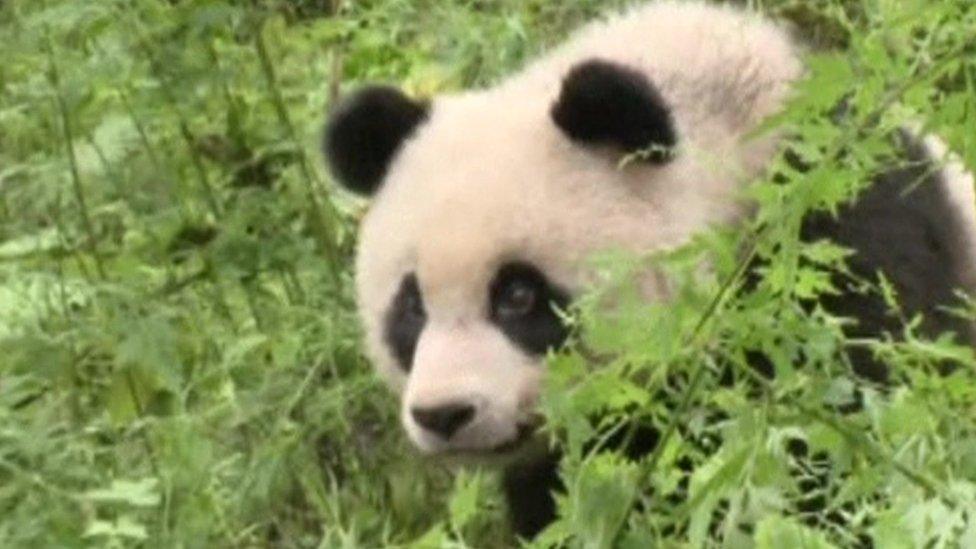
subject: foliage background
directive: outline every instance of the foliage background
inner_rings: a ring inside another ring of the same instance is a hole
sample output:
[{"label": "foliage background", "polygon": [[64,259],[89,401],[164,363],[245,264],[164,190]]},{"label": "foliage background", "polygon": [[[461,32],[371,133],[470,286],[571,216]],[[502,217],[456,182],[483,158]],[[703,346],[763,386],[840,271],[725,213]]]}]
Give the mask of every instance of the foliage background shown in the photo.
[{"label": "foliage background", "polygon": [[[493,478],[477,472],[456,477],[414,457],[397,428],[395,404],[361,355],[350,287],[356,220],[365,206],[334,188],[318,161],[318,137],[325,109],[339,93],[363,81],[395,81],[418,95],[488,84],[506,75],[585,20],[633,2],[525,0],[9,0],[0,4],[0,428],[0,546],[235,546],[338,547],[511,545]],[[543,412],[567,450],[562,519],[536,543],[540,546],[848,546],[871,538],[877,547],[976,547],[976,392],[973,352],[946,339],[925,341],[908,318],[903,333],[875,341],[847,341],[836,318],[800,304],[831,288],[829,272],[842,267],[844,252],[826,243],[800,245],[798,219],[809,209],[835,209],[893,157],[890,134],[904,122],[924,123],[976,167],[976,8],[967,0],[755,0],[748,7],[788,18],[819,52],[810,56],[811,77],[779,124],[791,132],[791,152],[818,168],[801,174],[784,161],[750,189],[762,209],[746,234],[711,234],[678,253],[650,259],[682,281],[679,299],[667,309],[635,306],[608,319],[595,312],[601,290],[582,300],[573,317],[587,335],[576,347],[617,352],[619,357],[595,373],[573,348],[555,358]],[[910,386],[891,391],[866,386],[863,411],[837,415],[858,384],[844,364],[855,347],[879,353]],[[666,434],[660,449],[636,464],[592,444],[635,417],[656,423]],[[775,358],[776,382],[750,377],[744,353],[758,347]],[[741,291],[742,248],[772,264],[754,287]],[[648,259],[604,258],[608,288],[626,288],[627,272]],[[803,475],[813,479],[824,510],[804,514]],[[809,461],[783,452],[794,438],[812,448]],[[692,269],[705,255],[718,267],[709,278]],[[851,117],[826,116],[841,98],[848,98]],[[736,371],[732,385],[719,383],[722,359]],[[946,361],[960,367],[948,378],[934,373]],[[868,291],[887,291],[883,281],[862,281]],[[814,449],[833,463],[825,471],[812,456]]]}]

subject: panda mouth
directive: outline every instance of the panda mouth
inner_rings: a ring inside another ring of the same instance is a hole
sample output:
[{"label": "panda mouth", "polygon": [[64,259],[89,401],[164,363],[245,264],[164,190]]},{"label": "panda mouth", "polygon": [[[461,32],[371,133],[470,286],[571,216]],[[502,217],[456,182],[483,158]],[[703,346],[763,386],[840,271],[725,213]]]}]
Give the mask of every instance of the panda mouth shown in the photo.
[{"label": "panda mouth", "polygon": [[518,424],[517,429],[516,436],[509,440],[489,448],[484,452],[488,454],[506,454],[515,450],[521,446],[532,437],[536,430],[536,426],[532,424]]},{"label": "panda mouth", "polygon": [[458,458],[462,460],[485,458],[490,458],[493,460],[500,458],[505,458],[514,454],[530,440],[536,432],[537,425],[533,424],[518,424],[516,430],[516,435],[506,441],[490,446],[479,447],[457,448],[449,449],[441,454],[447,458]]}]

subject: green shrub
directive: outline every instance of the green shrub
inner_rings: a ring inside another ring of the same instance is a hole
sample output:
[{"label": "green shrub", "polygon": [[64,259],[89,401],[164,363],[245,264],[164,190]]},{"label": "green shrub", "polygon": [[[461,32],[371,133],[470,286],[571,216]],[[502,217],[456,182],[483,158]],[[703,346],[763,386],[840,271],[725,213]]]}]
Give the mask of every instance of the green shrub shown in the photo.
[{"label": "green shrub", "polygon": [[[395,402],[362,358],[350,284],[356,220],[364,205],[333,188],[321,169],[316,146],[325,105],[340,91],[365,80],[397,81],[418,94],[487,84],[504,76],[585,20],[630,2],[527,0],[370,0],[341,2],[266,0],[9,0],[0,6],[0,82],[0,546],[509,546],[493,477],[474,471],[452,478],[440,466],[416,458],[398,430]],[[971,168],[976,166],[976,8],[969,0],[755,1],[752,7],[791,19],[821,51],[809,56],[810,73],[787,112],[770,123],[790,134],[790,150],[815,168],[802,174],[781,158],[749,191],[761,206],[755,221],[741,232],[717,231],[674,253],[646,258],[598,257],[606,280],[571,312],[585,336],[553,359],[543,406],[552,434],[565,447],[562,517],[534,546],[845,546],[871,538],[877,547],[976,547],[976,362],[971,348],[918,336],[916,319],[905,319],[903,333],[879,340],[846,340],[837,318],[802,304],[830,288],[829,271],[843,267],[844,251],[828,243],[800,244],[799,220],[809,210],[834,210],[896,157],[890,135],[906,123],[941,135]],[[667,271],[680,291],[668,307],[630,304],[610,315],[596,308],[603,291],[627,291],[628,273],[650,261]],[[834,414],[856,389],[845,358],[856,348],[882,356],[905,385],[886,393],[866,386],[862,412]],[[591,443],[639,418],[663,427],[663,441],[650,456],[632,463]],[[826,511],[814,516],[796,516],[797,470],[824,478]],[[799,438],[833,462],[827,472],[785,453],[786,441]],[[778,374],[774,383],[750,374],[745,353],[758,347],[770,356]],[[744,288],[741,267],[752,257],[770,265],[757,284]],[[583,348],[615,357],[597,368],[580,355]],[[894,315],[898,304],[883,280],[865,281],[866,289],[889,294]],[[850,115],[839,119],[828,113],[845,97]],[[950,377],[936,373],[946,360],[959,366]],[[735,381],[722,384],[718,375],[728,367]],[[696,267],[706,260],[715,267],[708,275]]]}]

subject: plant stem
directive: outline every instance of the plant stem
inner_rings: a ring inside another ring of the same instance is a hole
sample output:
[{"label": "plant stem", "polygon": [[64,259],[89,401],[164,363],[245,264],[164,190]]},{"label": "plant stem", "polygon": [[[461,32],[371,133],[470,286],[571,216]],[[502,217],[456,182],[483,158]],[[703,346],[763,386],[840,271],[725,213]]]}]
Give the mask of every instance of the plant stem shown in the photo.
[{"label": "plant stem", "polygon": [[94,261],[97,273],[103,281],[107,278],[98,249],[96,234],[87,205],[74,148],[74,139],[69,110],[62,92],[60,73],[55,58],[54,46],[49,30],[45,30],[45,47],[48,58],[48,78],[53,89],[62,124],[64,143],[70,167],[70,173],[75,197],[79,210],[84,230],[87,236],[89,251]]},{"label": "plant stem", "polygon": [[320,182],[311,167],[305,150],[298,142],[295,129],[287,110],[274,67],[265,42],[262,28],[255,34],[255,45],[262,70],[279,123],[283,127],[290,142],[299,154],[299,166],[301,170],[306,196],[309,201],[309,221],[320,247],[327,258],[333,280],[337,281],[339,277],[339,256],[337,246],[337,222],[338,216],[328,200],[320,201],[315,191]]},{"label": "plant stem", "polygon": [[160,470],[154,449],[147,430],[147,424],[144,407],[138,394],[131,370],[125,371],[126,381],[130,395],[136,411],[136,414],[142,424],[138,429],[140,436],[145,448],[154,476],[159,478],[160,474]]},{"label": "plant stem", "polygon": [[154,169],[160,170],[161,163],[155,149],[149,137],[147,129],[138,115],[131,101],[129,94],[124,90],[119,93],[120,99],[129,117],[137,131],[141,142]]},{"label": "plant stem", "polygon": [[823,413],[816,409],[797,402],[791,402],[784,405],[795,408],[808,417],[830,428],[848,440],[852,445],[859,446],[865,450],[875,458],[888,464],[911,482],[923,489],[928,496],[937,496],[952,508],[957,508],[958,502],[938,482],[902,463],[892,456],[876,443],[859,433],[849,429],[835,418]]},{"label": "plant stem", "polygon": [[164,98],[175,115],[179,131],[188,152],[199,185],[209,208],[215,220],[221,219],[221,209],[215,190],[208,177],[205,165],[189,123],[181,108],[169,79],[161,69],[157,58],[149,43],[137,18],[132,18],[133,25],[137,34],[136,43],[146,57],[163,93]]},{"label": "plant stem", "polygon": [[[744,275],[755,256],[758,250],[759,237],[756,236],[732,273],[726,278],[691,332],[687,346],[699,344],[698,339],[710,319],[716,315],[731,290]],[[654,470],[669,439],[676,432],[678,424],[684,417],[691,404],[708,369],[709,361],[701,359],[696,366],[690,381],[683,394],[682,399],[657,443],[649,460],[647,470]]]}]

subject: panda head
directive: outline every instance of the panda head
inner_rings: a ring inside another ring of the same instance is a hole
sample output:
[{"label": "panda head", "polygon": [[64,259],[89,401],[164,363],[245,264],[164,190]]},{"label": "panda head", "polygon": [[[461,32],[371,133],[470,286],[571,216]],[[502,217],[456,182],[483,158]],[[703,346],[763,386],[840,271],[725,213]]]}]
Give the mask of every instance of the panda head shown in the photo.
[{"label": "panda head", "polygon": [[[741,138],[752,122],[736,115],[743,102],[729,102],[726,113],[716,112],[680,87],[703,84],[653,78],[647,67],[593,57],[557,58],[493,89],[439,97],[429,103],[417,101],[390,87],[369,87],[351,95],[334,110],[325,131],[324,150],[335,178],[352,191],[373,197],[371,208],[362,223],[356,269],[358,300],[369,349],[380,371],[401,396],[403,424],[411,440],[425,453],[497,456],[522,445],[537,425],[536,408],[547,351],[559,347],[569,335],[557,310],[567,307],[592,276],[584,259],[606,249],[645,251],[676,247],[710,224],[729,222],[741,216],[744,207],[736,200],[735,188],[767,160],[772,149],[767,139],[744,144]],[[667,287],[652,273],[642,286],[649,300],[666,298]]]}]

